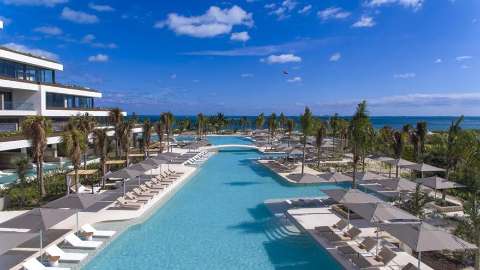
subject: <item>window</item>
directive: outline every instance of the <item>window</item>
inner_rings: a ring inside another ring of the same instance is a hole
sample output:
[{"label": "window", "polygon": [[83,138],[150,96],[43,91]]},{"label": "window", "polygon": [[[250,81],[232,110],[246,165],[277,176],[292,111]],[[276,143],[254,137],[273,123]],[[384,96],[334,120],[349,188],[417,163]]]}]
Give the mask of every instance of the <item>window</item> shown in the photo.
[{"label": "window", "polygon": [[27,65],[5,60],[0,60],[0,76],[12,78],[20,80],[25,80],[37,82],[55,83],[55,75],[53,70],[44,69],[37,67]]},{"label": "window", "polygon": [[52,108],[64,108],[65,106],[65,95],[53,93],[47,93],[46,100],[46,106]]}]

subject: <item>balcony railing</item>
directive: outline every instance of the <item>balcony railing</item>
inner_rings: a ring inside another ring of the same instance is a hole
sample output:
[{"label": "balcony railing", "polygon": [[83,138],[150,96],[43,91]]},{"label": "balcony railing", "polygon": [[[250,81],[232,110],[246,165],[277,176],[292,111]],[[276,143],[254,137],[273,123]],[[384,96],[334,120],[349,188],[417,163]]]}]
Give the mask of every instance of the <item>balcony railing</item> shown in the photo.
[{"label": "balcony railing", "polygon": [[92,108],[84,107],[63,107],[47,106],[46,109],[49,110],[61,110],[80,111],[108,111],[112,110],[112,108],[96,107]]},{"label": "balcony railing", "polygon": [[26,80],[15,78],[14,78],[3,76],[0,75],[0,79],[27,83],[37,84],[51,86],[65,88],[76,90],[79,90],[93,92],[100,92],[96,90],[86,87],[74,85],[70,85],[58,83],[59,82],[53,83],[41,82]]},{"label": "balcony railing", "polygon": [[4,101],[3,104],[0,104],[0,109],[3,110],[16,110],[31,111],[35,111],[35,107],[33,103],[20,102],[16,102]]}]

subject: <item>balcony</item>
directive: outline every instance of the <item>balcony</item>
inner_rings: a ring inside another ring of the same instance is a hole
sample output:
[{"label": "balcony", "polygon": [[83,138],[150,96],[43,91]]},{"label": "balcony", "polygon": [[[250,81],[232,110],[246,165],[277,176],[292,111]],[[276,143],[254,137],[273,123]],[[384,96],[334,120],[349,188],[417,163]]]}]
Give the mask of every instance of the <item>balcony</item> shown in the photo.
[{"label": "balcony", "polygon": [[14,78],[2,76],[0,76],[0,87],[29,90],[34,91],[38,91],[41,87],[48,88],[47,91],[53,91],[57,90],[64,91],[80,91],[86,93],[90,93],[90,95],[101,97],[101,93],[98,91],[90,88],[74,85],[69,85],[58,83],[50,83],[33,81]]},{"label": "balcony", "polygon": [[2,105],[0,102],[0,110],[12,110],[31,111],[35,111],[35,107],[33,103],[17,102],[4,101]]}]

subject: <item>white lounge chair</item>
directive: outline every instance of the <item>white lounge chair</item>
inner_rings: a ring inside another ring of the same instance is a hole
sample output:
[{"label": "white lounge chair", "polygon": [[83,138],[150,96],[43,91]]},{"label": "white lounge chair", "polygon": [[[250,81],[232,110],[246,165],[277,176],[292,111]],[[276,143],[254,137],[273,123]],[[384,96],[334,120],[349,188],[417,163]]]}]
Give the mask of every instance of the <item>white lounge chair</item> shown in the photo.
[{"label": "white lounge chair", "polygon": [[46,248],[45,251],[48,255],[53,256],[58,256],[60,261],[67,262],[79,262],[86,258],[89,255],[86,253],[69,253],[65,252],[56,245],[53,245]]},{"label": "white lounge chair", "polygon": [[85,224],[80,228],[84,231],[88,233],[93,233],[93,236],[96,237],[111,237],[117,232],[115,231],[98,230],[94,228],[94,227],[89,224]]},{"label": "white lounge chair", "polygon": [[22,266],[27,270],[70,270],[70,268],[51,267],[46,267],[35,258],[31,258],[23,263]]},{"label": "white lounge chair", "polygon": [[70,245],[75,248],[86,249],[95,249],[99,247],[102,243],[101,241],[86,241],[82,240],[75,235],[74,233],[69,233],[65,238],[65,242],[66,242]]},{"label": "white lounge chair", "polygon": [[131,200],[126,200],[126,199],[122,197],[118,197],[120,198],[117,198],[117,203],[120,207],[125,208],[133,209],[137,209],[141,208],[144,204],[140,202]]}]

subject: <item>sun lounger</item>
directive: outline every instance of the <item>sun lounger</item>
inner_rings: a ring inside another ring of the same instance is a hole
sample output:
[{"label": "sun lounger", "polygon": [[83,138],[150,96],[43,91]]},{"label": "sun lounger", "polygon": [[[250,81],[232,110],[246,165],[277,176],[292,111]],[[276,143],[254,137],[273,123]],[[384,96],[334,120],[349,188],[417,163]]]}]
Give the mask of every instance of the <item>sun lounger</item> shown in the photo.
[{"label": "sun lounger", "polygon": [[377,243],[377,242],[374,238],[370,237],[366,237],[361,243],[357,245],[355,244],[353,245],[347,244],[343,246],[339,246],[337,249],[340,253],[347,257],[354,255],[355,256],[356,255],[369,254],[369,253],[372,249],[376,247]]},{"label": "sun lounger", "polygon": [[157,194],[161,192],[164,188],[164,186],[160,184],[157,184],[151,181],[148,181],[139,187],[143,190],[145,188],[147,188],[153,191],[156,191]]},{"label": "sun lounger", "polygon": [[321,236],[331,242],[342,242],[346,241],[353,240],[358,236],[359,236],[361,232],[358,228],[354,227],[351,228],[351,229],[346,232],[342,234],[338,234],[332,231],[333,232],[323,232],[317,233]]},{"label": "sun lounger", "polygon": [[417,267],[411,263],[409,263],[402,268],[400,269],[403,270],[418,270],[418,267]]},{"label": "sun lounger", "polygon": [[143,206],[143,203],[137,201],[131,200],[126,200],[126,199],[122,197],[118,197],[120,198],[117,198],[117,204],[122,207],[125,208],[139,209],[140,208]]},{"label": "sun lounger", "polygon": [[387,247],[383,247],[382,249],[377,256],[370,256],[366,257],[361,255],[352,257],[351,260],[355,265],[361,269],[370,269],[373,267],[379,267],[387,265],[390,262],[396,257],[396,253],[392,251]]},{"label": "sun lounger", "polygon": [[70,270],[70,268],[51,267],[46,267],[35,258],[31,258],[22,264],[23,268],[27,270]]},{"label": "sun lounger", "polygon": [[315,231],[320,232],[340,231],[342,231],[348,226],[348,222],[342,219],[340,219],[337,223],[331,226],[321,226],[315,227]]},{"label": "sun lounger", "polygon": [[133,192],[137,195],[143,197],[141,196],[149,197],[153,197],[158,194],[158,191],[155,191],[147,188],[146,190],[145,190],[139,186],[139,187],[133,189]]},{"label": "sun lounger", "polygon": [[86,258],[89,255],[86,253],[69,253],[65,252],[56,245],[51,245],[45,249],[45,252],[50,256],[58,256],[60,261],[65,262],[79,262]]},{"label": "sun lounger", "polygon": [[125,197],[129,199],[134,201],[146,203],[150,201],[153,198],[150,196],[141,196],[136,194],[132,192],[127,192],[125,195]]},{"label": "sun lounger", "polygon": [[93,233],[93,236],[96,237],[111,237],[117,232],[115,231],[98,230],[93,227],[93,226],[89,224],[85,224],[80,228],[84,231],[89,233]]},{"label": "sun lounger", "polygon": [[101,241],[86,241],[82,240],[72,233],[69,233],[65,238],[65,242],[75,248],[86,249],[95,249],[99,247],[102,243]]},{"label": "sun lounger", "polygon": [[182,175],[185,173],[183,172],[177,172],[174,170],[172,170],[168,169],[169,172],[173,174]]}]

